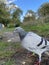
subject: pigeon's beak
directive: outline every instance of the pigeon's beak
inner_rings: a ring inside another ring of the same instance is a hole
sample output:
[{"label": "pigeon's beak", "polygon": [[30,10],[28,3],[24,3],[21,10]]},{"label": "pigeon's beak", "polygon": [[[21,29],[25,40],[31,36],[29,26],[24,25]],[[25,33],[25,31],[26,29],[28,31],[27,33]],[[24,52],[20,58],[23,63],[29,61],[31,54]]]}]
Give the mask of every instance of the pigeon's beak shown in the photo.
[{"label": "pigeon's beak", "polygon": [[19,32],[15,31],[12,33],[15,34]]}]

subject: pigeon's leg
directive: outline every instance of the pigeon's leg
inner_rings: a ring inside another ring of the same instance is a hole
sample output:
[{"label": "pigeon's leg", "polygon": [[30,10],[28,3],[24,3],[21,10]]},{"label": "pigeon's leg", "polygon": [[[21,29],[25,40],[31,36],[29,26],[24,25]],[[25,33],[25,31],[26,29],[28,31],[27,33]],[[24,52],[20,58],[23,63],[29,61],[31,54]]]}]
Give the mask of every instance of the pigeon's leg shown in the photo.
[{"label": "pigeon's leg", "polygon": [[30,57],[35,56],[35,53],[28,52],[27,56]]},{"label": "pigeon's leg", "polygon": [[34,65],[40,65],[41,63],[41,55],[39,55],[39,61],[35,62]]},{"label": "pigeon's leg", "polygon": [[39,65],[41,64],[41,55],[39,55]]}]

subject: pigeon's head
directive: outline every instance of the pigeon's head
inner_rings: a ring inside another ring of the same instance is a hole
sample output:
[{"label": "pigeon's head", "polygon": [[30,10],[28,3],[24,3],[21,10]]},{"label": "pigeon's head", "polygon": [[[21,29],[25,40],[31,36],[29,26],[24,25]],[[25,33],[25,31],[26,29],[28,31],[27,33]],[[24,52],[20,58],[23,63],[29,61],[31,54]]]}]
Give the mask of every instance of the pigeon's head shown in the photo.
[{"label": "pigeon's head", "polygon": [[14,33],[21,33],[25,30],[23,28],[19,27],[17,27],[14,31]]},{"label": "pigeon's head", "polygon": [[[27,33],[24,29],[20,27],[16,27],[16,28],[13,33],[13,36],[16,36],[17,34],[18,33],[21,41],[22,40],[23,40]],[[11,42],[13,39],[13,37],[9,39],[8,42]]]},{"label": "pigeon's head", "polygon": [[27,32],[22,28],[21,27],[17,27],[14,31],[15,36],[17,32],[18,33],[21,40],[26,36]]}]

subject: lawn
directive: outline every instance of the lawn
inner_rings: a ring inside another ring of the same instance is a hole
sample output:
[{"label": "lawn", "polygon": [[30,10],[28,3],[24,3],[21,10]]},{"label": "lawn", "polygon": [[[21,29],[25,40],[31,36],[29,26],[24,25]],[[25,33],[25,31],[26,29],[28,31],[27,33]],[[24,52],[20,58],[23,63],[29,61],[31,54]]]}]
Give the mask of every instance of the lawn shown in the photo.
[{"label": "lawn", "polygon": [[32,31],[36,33],[45,37],[45,36],[49,35],[49,23],[45,23],[47,24],[44,24],[40,25],[42,24],[32,25],[23,25],[25,26],[22,25],[23,28],[27,31]]},{"label": "lawn", "polygon": [[17,52],[17,51],[20,47],[19,43],[9,43],[1,41],[0,42],[0,61],[3,61],[1,62],[0,63],[0,64],[7,65],[14,65],[14,60],[10,60],[12,55],[16,52]]},{"label": "lawn", "polygon": [[20,47],[19,43],[10,43],[1,41],[0,44],[0,58],[9,57],[14,53],[16,52],[14,51],[18,51],[16,49],[20,48]]}]

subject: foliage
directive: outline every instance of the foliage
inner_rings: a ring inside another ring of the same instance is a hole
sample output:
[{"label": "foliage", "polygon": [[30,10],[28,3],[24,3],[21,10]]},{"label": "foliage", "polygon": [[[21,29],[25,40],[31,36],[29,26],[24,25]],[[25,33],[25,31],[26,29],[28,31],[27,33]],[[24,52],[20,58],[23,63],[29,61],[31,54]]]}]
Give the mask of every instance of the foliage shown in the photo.
[{"label": "foliage", "polygon": [[[20,25],[20,19],[22,12],[23,11],[19,8],[14,8],[14,10],[11,8],[11,10],[7,10],[10,8],[8,6],[3,3],[1,3],[0,6],[0,23],[2,23],[7,27],[10,22],[11,25],[12,23],[14,27],[14,24],[16,24]],[[9,6],[11,7],[11,5],[13,7],[11,3]],[[12,12],[13,10],[13,13],[10,12]]]},{"label": "foliage", "polygon": [[44,22],[47,23],[49,22],[49,16],[47,16],[44,18]]},{"label": "foliage", "polygon": [[21,20],[21,16],[23,12],[22,11],[20,8],[15,8],[17,9],[13,12],[12,16],[12,20],[13,19],[15,24],[18,25],[20,25]]},{"label": "foliage", "polygon": [[[8,10],[9,8],[3,3],[2,4],[0,3],[0,23],[3,23],[5,26],[8,26],[9,25],[9,27],[18,26],[21,24],[21,16],[23,13],[22,10],[19,8],[18,7],[15,7],[15,4],[12,3],[12,4],[9,5],[10,6],[10,10]],[[34,25],[34,23],[36,23],[37,20],[38,20],[38,23],[40,24],[39,21],[43,23],[44,22],[45,23],[49,22],[49,3],[45,3],[41,5],[41,7],[38,9],[38,12],[37,12],[37,19],[36,19],[36,13],[33,11],[32,10],[29,10],[26,12],[26,15],[24,16],[23,22],[25,22],[24,24],[26,24],[27,23],[28,24],[29,23],[29,24],[33,24]],[[13,8],[12,8],[13,7]],[[15,8],[14,7],[15,7]],[[13,9],[14,8],[14,9]],[[12,12],[12,13],[11,13]],[[10,24],[10,25],[9,24]]]},{"label": "foliage", "polygon": [[43,24],[31,25],[22,25],[22,26],[26,31],[30,31],[35,32],[35,33],[44,37],[48,36],[49,34],[49,23],[45,23],[47,24]]},{"label": "foliage", "polygon": [[16,8],[16,9],[13,13],[13,18],[18,18],[19,19],[22,13],[22,10],[20,8]]},{"label": "foliage", "polygon": [[6,27],[9,22],[10,14],[10,13],[6,11],[6,6],[3,2],[1,5],[0,3],[0,23],[3,23]]},{"label": "foliage", "polygon": [[35,19],[35,15],[34,11],[30,10],[28,10],[25,16],[23,21],[25,22],[26,21],[34,21]]},{"label": "foliage", "polygon": [[39,17],[44,17],[48,15],[49,15],[49,3],[44,3],[44,5],[43,3],[39,9],[38,8],[38,13]]}]

